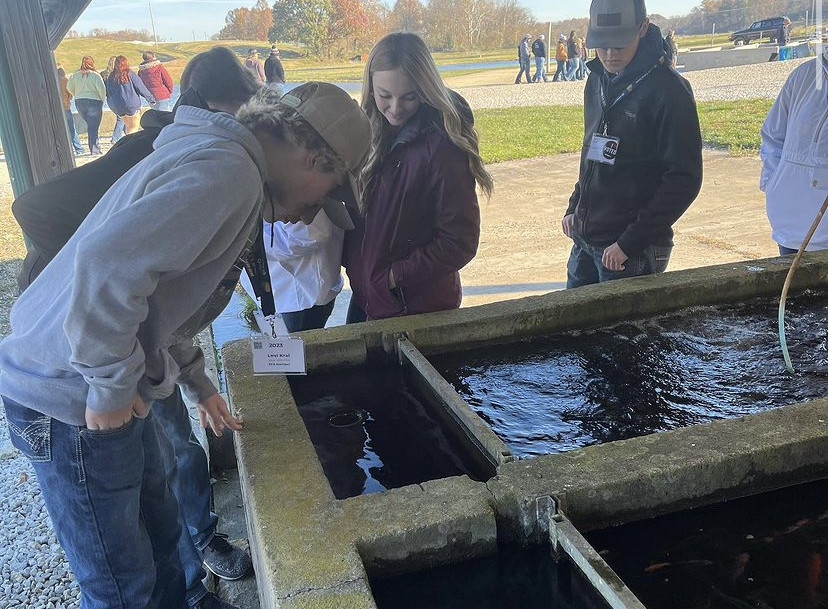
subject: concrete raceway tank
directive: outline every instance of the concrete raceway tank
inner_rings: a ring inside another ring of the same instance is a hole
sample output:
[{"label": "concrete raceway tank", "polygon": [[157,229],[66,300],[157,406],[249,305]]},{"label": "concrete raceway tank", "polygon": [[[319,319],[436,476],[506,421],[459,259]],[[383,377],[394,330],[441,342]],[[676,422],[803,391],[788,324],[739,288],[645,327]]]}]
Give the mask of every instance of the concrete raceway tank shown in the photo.
[{"label": "concrete raceway tank", "polygon": [[[825,288],[828,283],[828,252],[807,254],[795,277],[788,338],[799,373],[787,380],[781,356],[773,358],[774,297],[778,297],[792,258],[774,258],[642,277],[481,306],[302,333],[310,373],[304,378],[253,376],[249,340],[225,345],[223,357],[232,405],[245,419],[245,429],[234,437],[262,607],[377,608],[370,583],[397,574],[450,565],[544,544],[576,569],[608,607],[644,607],[582,536],[594,531],[828,478],[828,402],[824,398],[828,374]],[[502,424],[506,416],[481,407],[495,380],[505,388],[494,401],[518,420],[518,425]],[[534,382],[542,390],[519,393]],[[551,390],[564,385],[569,388],[566,396]]]}]

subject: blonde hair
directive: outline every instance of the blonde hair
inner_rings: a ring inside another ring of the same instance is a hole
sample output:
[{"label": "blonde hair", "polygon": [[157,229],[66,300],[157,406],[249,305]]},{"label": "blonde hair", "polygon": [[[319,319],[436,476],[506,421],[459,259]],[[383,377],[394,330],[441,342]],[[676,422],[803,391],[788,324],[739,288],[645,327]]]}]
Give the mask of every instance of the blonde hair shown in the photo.
[{"label": "blonde hair", "polygon": [[362,107],[371,122],[372,132],[372,145],[362,176],[363,185],[367,184],[371,176],[377,169],[393,138],[393,129],[378,109],[373,96],[372,77],[374,72],[400,69],[415,86],[420,101],[436,109],[441,119],[442,126],[452,143],[467,154],[470,171],[486,196],[490,197],[493,190],[493,179],[485,168],[479,152],[479,138],[474,126],[473,115],[462,98],[446,87],[423,40],[415,34],[402,32],[388,34],[379,41],[371,51],[366,65],[362,90]]}]

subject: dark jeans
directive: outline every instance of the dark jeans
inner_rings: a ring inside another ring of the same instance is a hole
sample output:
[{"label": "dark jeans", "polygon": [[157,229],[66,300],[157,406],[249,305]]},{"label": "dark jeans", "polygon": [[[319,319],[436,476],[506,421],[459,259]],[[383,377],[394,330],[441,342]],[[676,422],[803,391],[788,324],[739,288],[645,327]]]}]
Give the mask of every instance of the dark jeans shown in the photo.
[{"label": "dark jeans", "polygon": [[120,428],[100,432],[66,424],[4,398],[5,412],[12,444],[27,456],[33,464],[52,523],[81,589],[81,608],[86,609],[175,609],[185,607],[184,576],[176,545],[181,532],[177,503],[166,482],[166,474],[160,447],[158,424],[151,410],[145,419],[135,417]]},{"label": "dark jeans", "polygon": [[601,261],[605,247],[591,246],[575,234],[574,241],[567,267],[567,288],[571,288],[624,278],[661,273],[665,271],[669,262],[672,246],[660,246],[652,245],[632,256],[625,262],[625,268],[621,271],[612,271],[603,266]]},{"label": "dark jeans", "polygon": [[363,322],[367,320],[367,315],[356,303],[353,295],[352,295],[346,316],[346,324],[359,323]]},{"label": "dark jeans", "polygon": [[526,82],[529,83],[531,82],[531,73],[530,62],[529,58],[519,60],[520,65],[520,69],[518,74],[515,80],[515,84],[519,84],[522,76],[525,72],[526,78]]},{"label": "dark jeans", "polygon": [[798,253],[798,249],[793,249],[778,245],[779,251],[781,256],[789,255]]},{"label": "dark jeans", "polygon": [[75,99],[75,103],[79,114],[87,124],[88,142],[90,152],[98,150],[98,133],[101,121],[103,102],[98,100],[86,99]]},{"label": "dark jeans", "polygon": [[214,536],[218,518],[211,510],[211,490],[210,477],[206,453],[193,433],[191,419],[178,387],[167,399],[154,401],[152,410],[158,421],[163,433],[159,439],[167,473],[167,479],[179,505],[182,529],[178,544],[178,549],[185,575],[187,604],[193,605],[206,595],[207,591],[202,582],[205,576],[201,551],[207,546]]},{"label": "dark jeans", "polygon": [[282,313],[281,317],[287,329],[290,333],[314,329],[324,328],[326,323],[332,312],[335,304],[335,299],[329,303],[324,305],[317,305],[301,311]]}]

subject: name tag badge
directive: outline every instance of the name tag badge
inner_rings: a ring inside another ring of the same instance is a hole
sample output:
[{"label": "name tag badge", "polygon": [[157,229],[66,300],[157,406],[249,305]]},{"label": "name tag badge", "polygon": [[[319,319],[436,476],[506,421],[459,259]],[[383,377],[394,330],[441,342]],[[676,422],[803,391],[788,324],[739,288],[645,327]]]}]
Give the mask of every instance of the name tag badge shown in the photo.
[{"label": "name tag badge", "polygon": [[251,339],[253,359],[253,367],[254,375],[306,375],[305,353],[304,342],[301,338],[279,337],[274,338],[262,337],[255,337]]},{"label": "name tag badge", "polygon": [[251,337],[251,343],[253,358],[253,369],[254,375],[279,375],[306,374],[305,349],[303,339],[289,337],[287,329],[280,317],[276,315],[266,317],[259,311],[254,311],[254,317],[263,336]]},{"label": "name tag badge", "polygon": [[614,166],[620,144],[620,138],[597,134],[593,134],[587,156],[588,160],[594,161]]}]

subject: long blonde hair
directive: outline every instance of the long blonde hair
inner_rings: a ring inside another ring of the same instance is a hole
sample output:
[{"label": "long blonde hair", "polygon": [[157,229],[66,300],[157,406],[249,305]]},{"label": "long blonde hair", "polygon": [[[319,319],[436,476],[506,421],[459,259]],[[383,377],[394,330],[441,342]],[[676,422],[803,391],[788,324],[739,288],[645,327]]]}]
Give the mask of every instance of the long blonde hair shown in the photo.
[{"label": "long blonde hair", "polygon": [[361,104],[371,123],[372,131],[372,145],[366,165],[362,173],[362,181],[364,186],[377,169],[393,138],[394,130],[378,109],[373,96],[372,77],[374,72],[400,69],[415,85],[420,101],[436,109],[441,118],[442,126],[452,143],[468,155],[469,168],[475,180],[488,198],[493,190],[493,179],[485,168],[479,152],[479,140],[470,110],[462,113],[453,97],[460,97],[446,87],[423,40],[413,33],[398,32],[386,35],[374,46],[367,61],[363,82]]}]

